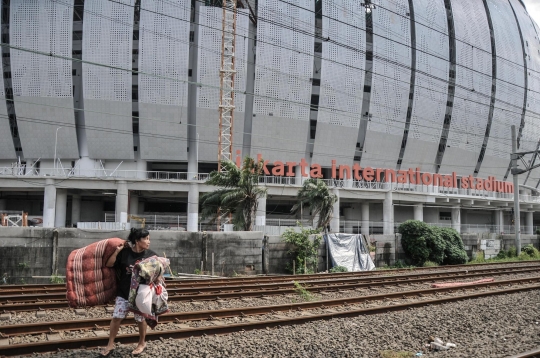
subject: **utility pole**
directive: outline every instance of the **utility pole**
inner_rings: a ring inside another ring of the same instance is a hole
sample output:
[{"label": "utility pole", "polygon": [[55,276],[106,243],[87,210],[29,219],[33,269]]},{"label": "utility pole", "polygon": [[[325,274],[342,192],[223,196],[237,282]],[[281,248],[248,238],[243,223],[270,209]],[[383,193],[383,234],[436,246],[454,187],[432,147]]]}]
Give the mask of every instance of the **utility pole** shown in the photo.
[{"label": "utility pole", "polygon": [[235,60],[237,0],[223,0],[222,37],[222,46],[221,57],[220,80],[219,127],[218,150],[218,171],[222,171],[221,160],[232,160],[233,142],[233,130],[234,108],[235,110],[234,99]]},{"label": "utility pole", "polygon": [[514,193],[514,211],[515,239],[515,244],[518,256],[521,252],[521,240],[520,235],[521,231],[520,222],[520,214],[519,191],[519,185],[518,178],[519,172],[517,166],[517,162],[518,156],[517,151],[517,147],[516,130],[515,125],[511,125],[512,151],[511,157]]}]

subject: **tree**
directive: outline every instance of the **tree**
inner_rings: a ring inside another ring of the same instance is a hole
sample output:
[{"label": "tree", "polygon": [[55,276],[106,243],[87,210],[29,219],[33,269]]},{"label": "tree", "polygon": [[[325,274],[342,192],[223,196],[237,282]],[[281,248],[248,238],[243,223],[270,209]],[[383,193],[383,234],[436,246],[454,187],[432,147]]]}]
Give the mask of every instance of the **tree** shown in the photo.
[{"label": "tree", "polygon": [[333,207],[338,199],[336,195],[331,193],[328,187],[323,180],[311,178],[305,181],[302,188],[299,191],[297,195],[297,203],[292,207],[291,212],[296,214],[301,207],[310,208],[312,217],[312,223],[317,215],[319,216],[316,228],[326,228],[329,224],[333,216]]},{"label": "tree", "polygon": [[201,214],[203,218],[212,217],[214,222],[217,218],[218,212],[225,216],[231,214],[233,215],[233,223],[236,229],[247,231],[251,231],[254,223],[258,205],[257,200],[262,197],[266,196],[267,189],[259,187],[259,177],[261,176],[263,168],[263,159],[256,163],[254,159],[250,157],[245,157],[242,168],[238,168],[233,161],[222,161],[221,164],[224,169],[220,172],[216,171],[211,172],[206,184],[221,187],[213,192],[206,193],[201,196],[202,213]]}]

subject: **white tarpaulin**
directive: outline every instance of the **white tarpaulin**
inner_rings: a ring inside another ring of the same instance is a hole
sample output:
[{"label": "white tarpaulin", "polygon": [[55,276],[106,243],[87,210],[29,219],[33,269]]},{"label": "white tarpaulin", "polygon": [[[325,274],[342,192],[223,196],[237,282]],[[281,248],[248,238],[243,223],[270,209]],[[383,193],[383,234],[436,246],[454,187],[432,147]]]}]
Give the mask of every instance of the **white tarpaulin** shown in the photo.
[{"label": "white tarpaulin", "polygon": [[371,258],[367,244],[361,234],[343,234],[338,233],[334,234],[325,234],[324,236],[328,246],[330,256],[332,260],[333,266],[342,266],[347,268],[349,272],[358,271],[367,271],[375,269],[375,266]]}]

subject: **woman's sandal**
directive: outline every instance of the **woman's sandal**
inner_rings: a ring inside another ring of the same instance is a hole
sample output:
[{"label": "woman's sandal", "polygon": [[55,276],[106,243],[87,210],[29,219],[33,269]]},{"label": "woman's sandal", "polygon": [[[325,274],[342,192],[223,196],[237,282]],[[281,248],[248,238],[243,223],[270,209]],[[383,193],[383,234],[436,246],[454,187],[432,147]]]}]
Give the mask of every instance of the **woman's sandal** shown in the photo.
[{"label": "woman's sandal", "polygon": [[132,356],[138,356],[142,354],[146,348],[146,343],[141,350],[139,352],[135,353],[135,352],[138,348],[137,346],[136,349],[132,352]]},{"label": "woman's sandal", "polygon": [[102,357],[108,357],[114,352],[115,348],[112,348],[114,349],[110,349],[105,351],[100,351],[99,356]]}]

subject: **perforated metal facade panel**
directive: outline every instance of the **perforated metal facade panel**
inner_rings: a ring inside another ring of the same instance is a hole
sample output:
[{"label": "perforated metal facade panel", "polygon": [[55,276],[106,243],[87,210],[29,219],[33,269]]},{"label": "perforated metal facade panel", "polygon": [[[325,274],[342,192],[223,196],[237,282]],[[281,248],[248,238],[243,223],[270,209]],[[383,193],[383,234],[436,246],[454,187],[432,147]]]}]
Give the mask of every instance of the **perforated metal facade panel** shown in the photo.
[{"label": "perforated metal facade panel", "polygon": [[[494,30],[497,59],[497,71],[495,108],[486,154],[492,156],[503,158],[506,163],[511,151],[510,130],[511,124],[519,128],[521,121],[521,114],[523,105],[524,87],[525,83],[523,65],[523,51],[518,26],[509,3],[503,1],[487,0]],[[492,170],[486,169],[492,173],[496,171],[501,172],[503,176],[506,171],[504,163],[499,170]]]},{"label": "perforated metal facade panel", "polygon": [[416,28],[416,46],[418,50],[416,54],[416,66],[415,93],[409,137],[434,143],[439,143],[446,107],[446,103],[448,89],[449,59],[449,44],[446,13],[443,0],[415,0],[414,5]]},{"label": "perforated metal facade panel", "polygon": [[329,38],[338,43],[328,42],[323,42],[322,47],[321,74],[319,104],[319,110],[317,120],[317,135],[315,139],[312,161],[323,165],[330,165],[333,158],[343,162],[352,162],[356,145],[361,116],[364,80],[365,54],[366,47],[365,40],[365,9],[360,3],[352,0],[335,0],[322,2],[322,34],[323,38]]},{"label": "perforated metal facade panel", "polygon": [[[200,10],[199,45],[198,53],[199,53],[197,81],[203,85],[198,87],[197,96],[197,106],[201,108],[218,109],[220,92],[219,90],[220,84],[221,48],[222,37],[221,33],[223,12],[222,8],[202,6]],[[237,16],[237,30],[236,34],[235,63],[236,74],[235,75],[235,90],[240,91],[235,93],[235,112],[244,112],[245,108],[245,94],[239,92],[245,92],[246,86],[247,52],[248,31],[249,23],[249,10],[239,9]],[[205,87],[207,85],[212,87]]]},{"label": "perforated metal facade panel", "polygon": [[83,89],[85,104],[85,119],[89,153],[90,158],[103,159],[130,159],[134,158],[133,147],[132,122],[132,73],[127,70],[132,70],[132,44],[133,32],[134,0],[122,0],[115,2],[96,0],[86,0],[85,5],[85,12],[83,26],[83,60],[117,68],[104,67],[83,63]]},{"label": "perforated metal facade panel", "polygon": [[414,0],[414,9],[416,40],[416,65],[414,99],[407,143],[402,162],[402,168],[419,167],[423,170],[433,170],[445,116],[449,76],[449,42],[446,10],[444,4],[444,0]]},{"label": "perforated metal facade panel", "polygon": [[[0,159],[8,159],[12,160],[16,159],[16,154],[14,148],[13,142],[10,129],[10,125],[8,116],[6,103],[5,96],[4,81],[0,81]],[[0,26],[3,25],[2,20],[4,18],[0,17]]]},{"label": "perforated metal facade panel", "polygon": [[139,30],[139,71],[149,74],[139,74],[138,79],[139,107],[139,130],[141,158],[149,160],[185,160],[187,144],[187,102],[189,58],[190,14],[190,2],[186,0],[147,0],[141,2]]},{"label": "perforated metal facade panel", "polygon": [[324,42],[322,48],[321,88],[319,105],[320,109],[317,120],[320,122],[354,128],[359,128],[360,116],[363,94],[365,57],[365,9],[359,2],[352,0],[335,0],[323,2],[322,34],[323,38],[329,38],[338,43],[330,42]]},{"label": "perforated metal facade panel", "polygon": [[373,12],[374,37],[373,35],[374,56],[371,110],[372,117],[368,124],[368,130],[402,136],[406,117],[409,90],[411,58],[410,49],[411,44],[410,33],[410,21],[408,17],[400,16],[395,13],[404,15],[408,13],[409,9],[407,0],[399,0],[392,2],[381,2],[382,7]]},{"label": "perforated metal facade panel", "polygon": [[[461,163],[470,171],[474,169],[483,141],[489,114],[489,106],[491,98],[492,72],[492,65],[490,33],[487,17],[482,0],[471,0],[467,1],[452,1],[456,40],[456,89],[453,107],[453,111],[447,145],[453,148],[458,148],[474,153],[476,157],[471,163]],[[449,159],[445,153],[441,170],[443,171],[444,163]]]},{"label": "perforated metal facade panel", "polygon": [[382,5],[373,12],[373,77],[371,89],[371,100],[368,127],[361,164],[365,166],[377,166],[394,167],[398,159],[405,125],[410,87],[411,46],[410,19],[406,15],[409,11],[408,0],[398,0],[390,2],[380,0],[373,3]]},{"label": "perforated metal facade panel", "polygon": [[257,59],[254,106],[254,113],[298,120],[309,120],[309,108],[312,84],[310,80],[313,69],[313,50],[314,42],[313,38],[315,17],[313,13],[314,3],[310,0],[300,0],[295,2],[295,6],[276,0],[265,0],[259,2],[258,7],[259,16],[269,21],[259,21],[257,28],[257,48],[256,53]]},{"label": "perforated metal facade panel", "polygon": [[[526,55],[525,59],[528,69],[528,82],[527,105],[525,115],[525,122],[520,143],[520,150],[535,150],[540,137],[540,124],[539,120],[540,106],[540,41],[533,23],[523,7],[517,0],[509,0],[516,14],[525,45],[524,50]],[[513,111],[519,111],[513,108]]]},{"label": "perforated metal facade panel", "polygon": [[252,126],[252,156],[260,153],[267,159],[296,160],[304,154],[308,137],[310,104],[312,83],[314,43],[313,35],[315,25],[314,2],[310,0],[296,1],[293,6],[278,0],[258,1],[258,15],[269,21],[259,21],[257,28],[256,70],[255,77],[254,116]]},{"label": "perforated metal facade panel", "polygon": [[190,14],[190,2],[186,0],[146,0],[141,3],[139,30],[139,70],[145,73],[154,74],[158,76],[139,74],[139,102],[168,105],[187,106],[187,91],[189,48]]},{"label": "perforated metal facade panel", "polygon": [[[78,152],[73,110],[71,62],[50,56],[11,49],[11,58],[12,83],[19,133],[24,154],[27,159],[53,158],[56,130],[61,127],[58,156],[63,159],[71,159],[78,158]],[[10,43],[15,46],[62,56],[71,57],[72,51],[72,31],[73,1],[66,0],[62,3],[48,0],[13,0],[10,4]]]}]

